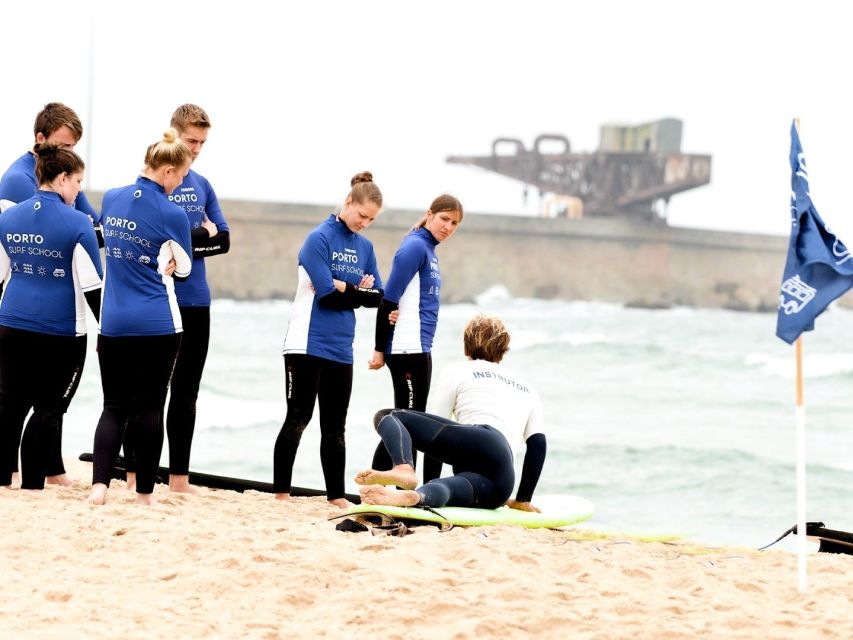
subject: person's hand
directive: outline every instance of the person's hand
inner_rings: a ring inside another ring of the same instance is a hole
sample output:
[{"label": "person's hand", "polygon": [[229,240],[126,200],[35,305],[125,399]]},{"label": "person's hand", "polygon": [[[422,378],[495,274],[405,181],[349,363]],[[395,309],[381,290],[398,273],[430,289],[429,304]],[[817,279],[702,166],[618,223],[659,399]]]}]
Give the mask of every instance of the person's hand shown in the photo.
[{"label": "person's hand", "polygon": [[395,325],[399,317],[399,309],[396,309],[389,313],[389,322],[391,325]]},{"label": "person's hand", "polygon": [[368,368],[371,370],[376,370],[380,369],[384,366],[385,362],[384,357],[384,353],[380,351],[374,351],[373,354],[372,359],[368,361]]},{"label": "person's hand", "polygon": [[505,504],[512,509],[528,512],[538,512],[542,512],[530,502],[520,502],[513,499],[509,499]]},{"label": "person's hand", "polygon": [[375,280],[374,276],[369,274],[365,274],[362,278],[358,285],[361,288],[369,289],[373,288]]},{"label": "person's hand", "polygon": [[335,286],[336,290],[342,293],[345,292],[346,288],[346,283],[343,281],[335,279],[333,279],[333,285]]},{"label": "person's hand", "polygon": [[218,231],[216,224],[210,221],[206,216],[201,226],[208,231],[210,237],[217,235]]},{"label": "person's hand", "polygon": [[168,276],[172,276],[176,269],[176,261],[173,257],[169,262],[165,268],[163,273]]}]

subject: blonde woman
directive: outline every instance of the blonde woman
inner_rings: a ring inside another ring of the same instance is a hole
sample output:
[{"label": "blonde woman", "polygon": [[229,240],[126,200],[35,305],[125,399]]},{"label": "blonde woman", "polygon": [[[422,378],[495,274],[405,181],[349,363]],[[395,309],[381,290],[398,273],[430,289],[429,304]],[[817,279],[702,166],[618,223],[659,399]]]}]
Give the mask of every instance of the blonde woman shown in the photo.
[{"label": "blonde woman", "polygon": [[95,504],[104,504],[115,463],[130,416],[136,466],[137,503],[152,504],[155,480],[163,443],[162,415],[169,382],[179,348],[182,323],[174,288],[174,278],[188,278],[192,265],[192,249],[189,223],[185,212],[166,197],[180,184],[190,169],[192,154],[174,129],[168,129],[160,140],[147,148],[143,172],[134,184],[108,191],[104,197],[102,210],[105,241],[106,271],[98,351],[104,396],[104,408],[95,432],[93,482],[90,500]]}]

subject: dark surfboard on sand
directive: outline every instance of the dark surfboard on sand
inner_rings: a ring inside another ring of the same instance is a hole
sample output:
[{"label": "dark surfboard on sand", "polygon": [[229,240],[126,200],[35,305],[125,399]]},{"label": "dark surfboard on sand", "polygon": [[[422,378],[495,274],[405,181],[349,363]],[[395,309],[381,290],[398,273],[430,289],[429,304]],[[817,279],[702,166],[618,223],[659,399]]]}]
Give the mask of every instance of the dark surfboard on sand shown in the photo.
[{"label": "dark surfboard on sand", "polygon": [[[250,490],[268,493],[274,493],[273,487],[271,483],[191,471],[189,475],[190,483],[197,486],[241,492]],[[325,491],[322,490],[291,486],[291,495],[295,497],[303,497],[326,496]],[[113,472],[113,478],[126,481],[126,469],[123,456],[118,456]],[[157,483],[168,484],[168,468],[160,466],[157,472]],[[83,453],[78,457],[82,462],[93,462],[93,455],[89,453]],[[360,503],[360,496],[353,494],[345,494],[346,499],[355,504]]]}]

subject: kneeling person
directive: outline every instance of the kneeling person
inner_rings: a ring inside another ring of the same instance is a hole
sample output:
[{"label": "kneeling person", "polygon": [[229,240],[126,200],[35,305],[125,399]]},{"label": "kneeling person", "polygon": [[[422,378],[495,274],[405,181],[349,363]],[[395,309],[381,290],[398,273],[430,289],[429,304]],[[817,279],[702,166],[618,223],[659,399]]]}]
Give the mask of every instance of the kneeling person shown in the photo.
[{"label": "kneeling person", "polygon": [[[510,336],[502,322],[497,318],[478,316],[469,322],[464,331],[464,350],[468,360],[450,367],[443,374],[431,399],[431,406],[438,415],[408,410],[382,410],[375,415],[374,424],[393,462],[391,471],[365,470],[356,475],[355,482],[361,485],[361,499],[368,504],[403,506],[457,506],[493,509],[505,504],[518,510],[539,511],[530,502],[543,466],[546,452],[541,403],[537,391],[500,363],[509,347]],[[454,475],[433,480],[418,488],[412,457],[412,447],[452,466]],[[514,457],[521,442],[526,443],[526,452],[516,499],[510,499],[515,482]],[[440,416],[453,414],[456,421]]]}]

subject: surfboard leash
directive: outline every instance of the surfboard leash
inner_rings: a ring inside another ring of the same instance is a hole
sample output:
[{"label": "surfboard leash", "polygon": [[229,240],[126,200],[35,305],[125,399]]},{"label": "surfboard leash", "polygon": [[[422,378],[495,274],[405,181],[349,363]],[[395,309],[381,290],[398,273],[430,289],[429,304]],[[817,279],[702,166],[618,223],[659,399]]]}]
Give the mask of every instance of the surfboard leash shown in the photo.
[{"label": "surfboard leash", "polygon": [[[757,551],[762,551],[774,545],[790,534],[797,532],[797,525],[795,524],[781,535],[777,539],[770,543],[764,546],[757,549]],[[823,522],[806,522],[806,535],[808,535],[808,530],[810,526],[815,527],[823,528],[825,526]]]}]

